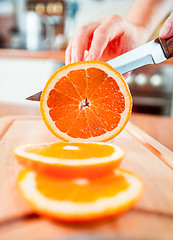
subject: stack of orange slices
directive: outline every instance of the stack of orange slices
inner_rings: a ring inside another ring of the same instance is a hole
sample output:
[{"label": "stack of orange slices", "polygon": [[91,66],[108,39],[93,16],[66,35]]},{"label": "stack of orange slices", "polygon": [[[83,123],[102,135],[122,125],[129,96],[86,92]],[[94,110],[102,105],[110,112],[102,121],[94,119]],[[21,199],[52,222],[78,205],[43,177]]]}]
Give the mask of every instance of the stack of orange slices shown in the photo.
[{"label": "stack of orange slices", "polygon": [[18,186],[21,193],[36,212],[57,219],[70,222],[80,222],[105,218],[121,213],[129,209],[134,205],[141,195],[143,191],[143,185],[140,179],[133,174],[127,171],[119,169],[120,164],[124,156],[124,152],[121,148],[110,143],[102,143],[99,141],[105,141],[112,138],[121,132],[128,120],[130,115],[132,103],[131,96],[126,83],[121,75],[107,64],[104,63],[91,61],[71,64],[57,71],[48,81],[43,91],[41,99],[41,111],[44,122],[51,132],[60,138],[68,142],[51,143],[41,144],[31,144],[19,146],[14,149],[14,154],[20,164],[27,168],[27,169],[20,173],[18,180]]},{"label": "stack of orange slices", "polygon": [[41,214],[65,221],[75,222],[79,222],[104,218],[121,213],[129,209],[134,205],[141,195],[143,188],[142,184],[138,177],[129,172],[118,168],[124,155],[124,151],[120,148],[110,143],[61,143],[24,145],[15,148],[14,153],[19,162],[31,170],[26,170],[20,173],[18,181],[18,187],[23,196],[30,204],[35,211]]}]

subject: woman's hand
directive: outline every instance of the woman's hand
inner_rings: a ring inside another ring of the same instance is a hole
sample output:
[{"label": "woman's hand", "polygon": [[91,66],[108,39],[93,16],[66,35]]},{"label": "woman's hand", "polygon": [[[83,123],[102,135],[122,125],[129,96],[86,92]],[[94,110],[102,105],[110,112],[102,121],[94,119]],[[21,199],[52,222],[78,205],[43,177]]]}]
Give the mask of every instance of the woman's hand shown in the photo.
[{"label": "woman's hand", "polygon": [[[67,48],[66,53],[65,60],[67,64],[78,61],[89,60],[100,60],[105,61],[109,60],[134,48],[146,42],[149,38],[160,21],[161,22],[163,20],[173,6],[173,0],[145,0],[145,5],[143,0],[135,0],[130,9],[125,19],[117,15],[114,15],[110,17],[93,22],[87,24],[79,28],[74,38],[70,42]],[[166,20],[159,35],[162,37],[167,37],[173,36],[173,14]]]},{"label": "woman's hand", "polygon": [[113,15],[113,16],[93,22],[87,24],[79,28],[74,38],[70,42],[66,50],[65,60],[67,64],[74,62],[86,60],[100,60],[105,61],[109,60],[130,50],[146,42],[147,38],[147,34],[145,28],[142,26],[133,24],[128,21],[117,15]]}]

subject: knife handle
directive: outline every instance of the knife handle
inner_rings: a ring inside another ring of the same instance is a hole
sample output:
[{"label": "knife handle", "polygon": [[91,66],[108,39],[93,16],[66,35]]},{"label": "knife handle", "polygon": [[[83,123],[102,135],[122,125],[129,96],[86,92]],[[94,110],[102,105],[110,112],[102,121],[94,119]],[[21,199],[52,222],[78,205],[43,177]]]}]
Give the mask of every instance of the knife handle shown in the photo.
[{"label": "knife handle", "polygon": [[173,57],[173,37],[171,37],[167,39],[159,38],[159,41],[162,47],[164,53],[167,59]]}]

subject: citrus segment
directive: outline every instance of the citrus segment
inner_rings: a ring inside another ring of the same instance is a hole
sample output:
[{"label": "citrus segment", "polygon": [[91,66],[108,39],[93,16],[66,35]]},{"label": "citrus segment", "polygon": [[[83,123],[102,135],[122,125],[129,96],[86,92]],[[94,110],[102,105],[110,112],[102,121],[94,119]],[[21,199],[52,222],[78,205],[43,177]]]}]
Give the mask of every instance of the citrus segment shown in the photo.
[{"label": "citrus segment", "polygon": [[118,90],[119,92],[119,87],[117,83],[112,77],[108,77],[100,86],[96,88],[96,90],[92,95],[90,99],[97,100],[99,98],[105,98],[105,96],[108,96],[117,92]]},{"label": "citrus segment", "polygon": [[76,69],[78,70],[73,70],[69,71],[69,73],[67,75],[74,86],[79,94],[82,100],[83,99],[85,98],[85,94],[87,85],[86,72],[86,70],[82,69]]},{"label": "citrus segment", "polygon": [[85,111],[80,111],[79,114],[76,119],[72,124],[70,127],[70,128],[67,132],[67,134],[71,136],[71,137],[78,138],[78,137],[80,138],[87,139],[93,136],[92,135],[92,134],[89,127],[89,124],[86,113]]},{"label": "citrus segment", "polygon": [[92,67],[93,68],[88,68],[87,71],[87,88],[86,97],[89,98],[90,98],[103,82],[104,82],[108,75],[106,72],[100,69]]},{"label": "citrus segment", "polygon": [[66,133],[71,127],[76,120],[80,113],[78,108],[76,111],[74,111],[67,115],[56,120],[55,122],[55,126],[61,131]]},{"label": "citrus segment", "polygon": [[81,97],[76,90],[74,86],[71,82],[69,78],[66,76],[62,77],[55,85],[54,88],[61,92],[62,93],[63,93],[69,96],[74,98],[79,101],[81,101]]},{"label": "citrus segment", "polygon": [[120,119],[120,115],[116,112],[111,111],[101,108],[97,108],[93,106],[92,105],[91,109],[93,112],[98,118],[102,123],[103,124],[105,129],[108,131],[110,131],[117,127],[118,124]]},{"label": "citrus segment", "polygon": [[[46,125],[53,134],[65,141],[82,142],[105,141],[114,137],[122,131],[129,119],[132,106],[132,99],[127,85],[122,76],[117,71],[107,64],[99,61],[82,62],[74,63],[57,70],[48,81],[42,93],[40,107],[43,119]],[[62,107],[59,112],[58,107]]]},{"label": "citrus segment", "polygon": [[31,171],[25,171],[20,173],[18,181],[18,187],[23,196],[31,205],[36,212],[64,221],[79,222],[99,219],[118,214],[128,210],[134,205],[141,195],[143,189],[143,185],[138,177],[129,172],[118,169],[110,175],[98,179],[90,180],[84,178],[80,179],[75,178],[70,180],[56,179],[52,179],[41,176]]},{"label": "citrus segment", "polygon": [[100,108],[102,108],[113,111],[115,113],[119,113],[119,116],[125,109],[125,101],[124,97],[122,93],[118,92],[119,93],[114,93],[110,95],[106,96],[108,97],[102,98],[96,99],[96,100],[92,102],[93,106]]},{"label": "citrus segment", "polygon": [[124,151],[119,147],[112,144],[100,143],[69,143],[62,142],[58,143],[34,144],[23,145],[15,148],[14,153],[19,163],[26,167],[48,176],[53,176],[61,178],[81,177],[96,178],[110,173],[119,166],[124,156]]},{"label": "citrus segment", "polygon": [[87,115],[90,129],[92,133],[92,137],[96,137],[100,134],[104,134],[106,133],[106,129],[104,125],[101,121],[92,110],[92,108],[86,108],[85,110]]},{"label": "citrus segment", "polygon": [[75,112],[76,111],[78,111],[79,114],[79,109],[77,105],[68,104],[66,107],[62,106],[56,107],[50,109],[49,114],[52,120],[55,122],[59,119],[61,118],[65,118],[69,116],[68,115]]},{"label": "citrus segment", "polygon": [[77,100],[54,89],[52,90],[51,90],[48,97],[47,104],[49,108],[52,108],[64,105],[73,104],[77,105],[80,103]]}]

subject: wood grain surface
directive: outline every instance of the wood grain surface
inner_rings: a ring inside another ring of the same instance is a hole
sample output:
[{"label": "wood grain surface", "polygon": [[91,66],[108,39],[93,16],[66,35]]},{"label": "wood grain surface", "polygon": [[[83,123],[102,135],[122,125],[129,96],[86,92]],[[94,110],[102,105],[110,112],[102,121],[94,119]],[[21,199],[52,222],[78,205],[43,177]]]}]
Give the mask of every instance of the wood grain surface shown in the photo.
[{"label": "wood grain surface", "polygon": [[133,123],[147,133],[158,141],[172,151],[173,151],[173,137],[172,139],[173,131],[173,117],[163,116],[147,114],[132,113],[130,120]]},{"label": "wood grain surface", "polygon": [[144,195],[134,208],[128,212],[117,218],[113,218],[108,221],[101,222],[97,222],[90,224],[75,225],[65,224],[47,219],[36,215],[30,207],[19,194],[16,185],[18,174],[23,168],[17,164],[12,152],[14,147],[22,144],[33,143],[54,142],[58,139],[52,135],[46,127],[40,117],[13,116],[4,118],[0,118],[0,127],[1,131],[0,140],[0,222],[0,240],[30,239],[39,240],[67,239],[71,240],[86,239],[103,239],[107,240],[112,239],[134,239],[146,240],[150,239],[169,240],[173,239],[173,193],[172,189],[173,183],[173,174],[172,169],[173,153],[155,140],[139,129],[134,124],[129,123],[122,133],[111,142],[124,148],[126,153],[124,160],[121,167],[135,173],[141,178],[145,185]]}]

